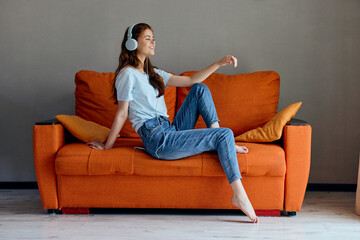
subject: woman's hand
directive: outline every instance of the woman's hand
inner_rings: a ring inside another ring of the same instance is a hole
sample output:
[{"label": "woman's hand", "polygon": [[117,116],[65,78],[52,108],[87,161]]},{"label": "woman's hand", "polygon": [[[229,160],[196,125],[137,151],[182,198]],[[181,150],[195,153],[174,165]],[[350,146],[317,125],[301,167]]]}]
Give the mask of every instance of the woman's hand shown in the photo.
[{"label": "woman's hand", "polygon": [[91,148],[101,150],[105,150],[105,146],[102,142],[98,141],[91,141],[93,142],[89,142],[85,144],[87,145]]},{"label": "woman's hand", "polygon": [[228,55],[223,58],[217,61],[220,66],[223,66],[233,63],[235,68],[237,67],[237,60],[234,56]]}]

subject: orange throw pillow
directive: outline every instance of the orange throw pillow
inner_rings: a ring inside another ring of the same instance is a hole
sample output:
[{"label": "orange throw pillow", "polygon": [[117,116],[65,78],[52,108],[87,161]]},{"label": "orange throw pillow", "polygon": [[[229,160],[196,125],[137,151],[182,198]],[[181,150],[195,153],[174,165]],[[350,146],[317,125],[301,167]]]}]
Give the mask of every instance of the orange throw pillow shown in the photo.
[{"label": "orange throw pillow", "polygon": [[291,118],[295,116],[296,113],[301,106],[302,102],[298,102],[290,105],[278,113],[268,122],[264,126],[248,131],[241,135],[235,137],[235,141],[254,142],[271,142],[280,139],[282,135],[283,129],[286,124]]},{"label": "orange throw pillow", "polygon": [[57,115],[55,118],[62,123],[67,130],[75,137],[84,142],[89,142],[97,140],[103,142],[105,142],[110,132],[110,129],[106,127],[100,125],[94,122],[85,120],[77,116],[71,115]]},{"label": "orange throw pillow", "polygon": [[[211,74],[207,79],[202,82],[209,88],[216,108],[221,127],[230,128],[236,137],[250,130],[262,126],[269,121],[276,115],[278,106],[280,79],[280,75],[274,71],[259,71],[257,72],[229,75],[217,73]],[[179,110],[191,88],[192,87],[177,87],[178,96],[177,103],[177,111]],[[200,115],[194,129],[207,127],[204,121]],[[191,76],[196,73],[194,70],[180,74],[183,76]]]},{"label": "orange throw pillow", "polygon": [[[82,70],[76,73],[75,78],[76,89],[75,90],[75,114],[85,120],[88,120],[111,129],[118,107],[114,102],[113,95],[113,86],[115,74],[112,72],[102,73],[94,71]],[[176,87],[168,86],[166,89],[164,96],[166,105],[168,110],[169,120],[173,121],[175,115],[176,101]],[[139,136],[132,127],[132,123],[127,118],[120,132],[122,137],[136,138],[140,138]]]}]

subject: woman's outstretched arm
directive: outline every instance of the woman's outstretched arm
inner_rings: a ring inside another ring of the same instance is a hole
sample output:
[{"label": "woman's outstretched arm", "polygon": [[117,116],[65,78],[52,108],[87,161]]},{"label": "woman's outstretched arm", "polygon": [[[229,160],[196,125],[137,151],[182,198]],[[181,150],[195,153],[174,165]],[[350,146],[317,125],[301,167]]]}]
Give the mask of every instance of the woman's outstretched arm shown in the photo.
[{"label": "woman's outstretched arm", "polygon": [[199,83],[203,81],[220,67],[223,66],[233,63],[235,68],[236,66],[237,68],[237,60],[234,56],[229,55],[216,61],[210,65],[206,68],[198,72],[191,76],[179,76],[175,75],[171,76],[167,84],[167,85],[171,86],[180,87],[189,87],[196,83]]},{"label": "woman's outstretched arm", "polygon": [[129,101],[118,101],[118,109],[115,116],[109,135],[105,144],[99,141],[93,141],[85,144],[92,148],[102,150],[111,149],[113,146],[116,139],[126,120],[127,120],[128,114]]}]

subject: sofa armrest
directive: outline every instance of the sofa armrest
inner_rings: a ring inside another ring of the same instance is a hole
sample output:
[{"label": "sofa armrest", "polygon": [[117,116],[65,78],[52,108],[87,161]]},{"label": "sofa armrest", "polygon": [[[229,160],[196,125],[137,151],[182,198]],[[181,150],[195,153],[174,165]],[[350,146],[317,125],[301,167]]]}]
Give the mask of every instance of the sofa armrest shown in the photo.
[{"label": "sofa armrest", "polygon": [[283,138],[283,144],[285,152],[286,160],[285,194],[285,211],[300,211],[304,198],[309,176],[311,153],[311,136],[312,128],[307,122],[300,120],[292,120],[284,127]]},{"label": "sofa armrest", "polygon": [[41,198],[42,204],[44,209],[57,209],[58,207],[57,183],[55,169],[55,158],[58,151],[65,143],[65,134],[64,127],[53,119],[35,123],[33,130],[33,146],[34,162],[38,186]]}]

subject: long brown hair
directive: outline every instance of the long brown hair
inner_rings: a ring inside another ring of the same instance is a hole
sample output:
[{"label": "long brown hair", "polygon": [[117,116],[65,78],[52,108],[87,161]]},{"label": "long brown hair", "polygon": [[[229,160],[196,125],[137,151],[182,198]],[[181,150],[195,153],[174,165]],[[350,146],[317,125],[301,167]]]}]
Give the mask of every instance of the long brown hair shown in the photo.
[{"label": "long brown hair", "polygon": [[[137,50],[132,51],[128,51],[125,46],[125,43],[127,39],[127,33],[129,28],[128,27],[124,34],[123,40],[121,46],[121,52],[119,58],[119,64],[115,72],[115,76],[114,80],[113,89],[114,94],[113,96],[115,99],[115,104],[117,104],[117,92],[115,88],[115,81],[119,73],[123,68],[127,66],[131,66],[137,68],[142,65],[137,56]],[[152,86],[157,89],[159,93],[157,97],[161,97],[165,92],[165,86],[162,77],[154,71],[155,66],[154,68],[148,56],[144,63],[143,69],[145,73],[147,71],[146,66],[148,64],[149,81]],[[150,29],[152,32],[152,28],[148,24],[144,23],[139,23],[134,26],[132,30],[132,38],[138,41],[138,39],[143,30]]]}]

